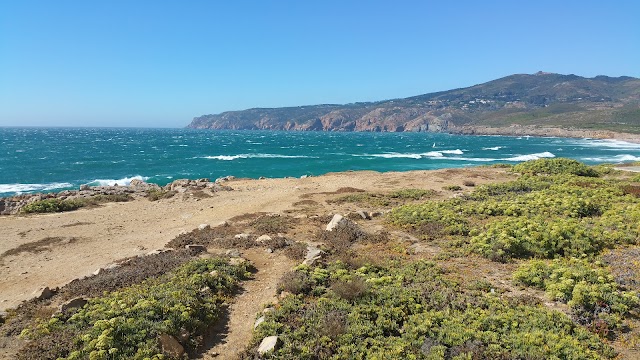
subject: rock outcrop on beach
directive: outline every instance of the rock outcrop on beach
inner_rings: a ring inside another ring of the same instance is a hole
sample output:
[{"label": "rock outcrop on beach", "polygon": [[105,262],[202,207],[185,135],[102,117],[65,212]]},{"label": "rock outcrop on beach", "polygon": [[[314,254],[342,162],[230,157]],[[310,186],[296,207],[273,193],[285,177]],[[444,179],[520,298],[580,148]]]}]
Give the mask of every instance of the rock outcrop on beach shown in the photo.
[{"label": "rock outcrop on beach", "polygon": [[19,213],[23,207],[35,202],[49,199],[70,200],[76,200],[89,199],[97,197],[118,196],[130,196],[131,198],[146,197],[151,194],[171,192],[174,193],[182,193],[205,190],[210,192],[225,191],[232,190],[232,188],[222,184],[225,182],[233,179],[233,177],[218,178],[214,183],[206,178],[194,180],[186,179],[178,179],[162,187],[156,184],[146,182],[136,179],[132,180],[130,184],[126,186],[95,186],[81,185],[79,190],[66,190],[55,193],[45,193],[23,194],[10,197],[0,198],[0,215],[10,215]]},{"label": "rock outcrop on beach", "polygon": [[329,104],[280,108],[257,108],[196,117],[187,127],[205,129],[325,131],[422,132],[470,133],[474,129],[475,133],[482,133],[482,128],[500,128],[503,134],[514,134],[511,125],[525,126],[517,130],[530,130],[529,126],[543,126],[547,128],[569,128],[593,131],[600,137],[610,136],[609,131],[640,133],[640,79],[629,77],[617,77],[597,76],[593,78],[539,72],[535,74],[517,74],[470,87],[398,99],[337,105]]}]

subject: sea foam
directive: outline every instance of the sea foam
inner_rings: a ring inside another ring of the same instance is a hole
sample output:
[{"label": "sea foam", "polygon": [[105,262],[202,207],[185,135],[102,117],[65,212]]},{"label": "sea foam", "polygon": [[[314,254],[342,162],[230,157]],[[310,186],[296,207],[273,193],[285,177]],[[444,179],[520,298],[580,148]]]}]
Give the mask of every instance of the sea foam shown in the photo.
[{"label": "sea foam", "polygon": [[200,157],[198,158],[217,160],[230,161],[238,159],[255,158],[286,158],[284,159],[293,158],[316,158],[316,157],[297,155],[291,155],[269,154],[239,154],[237,155],[224,155],[208,156]]},{"label": "sea foam", "polygon": [[552,153],[550,152],[543,152],[541,153],[537,153],[525,155],[520,155],[508,158],[503,159],[501,160],[510,161],[524,161],[535,160],[543,158],[553,158],[556,156]]},{"label": "sea foam", "polygon": [[56,183],[38,184],[0,184],[0,194],[20,194],[25,192],[48,191],[58,189],[68,188],[73,186],[73,184],[65,182],[54,182]]},{"label": "sea foam", "polygon": [[128,186],[131,181],[135,179],[145,181],[149,179],[149,177],[145,177],[140,175],[137,175],[132,177],[127,177],[119,179],[96,179],[92,181],[87,183],[88,185],[97,186],[115,186],[113,185]]},{"label": "sea foam", "polygon": [[612,156],[594,157],[584,157],[580,159],[584,161],[585,161],[617,163],[622,162],[636,161],[640,161],[640,157],[629,154],[621,154],[619,155]]}]

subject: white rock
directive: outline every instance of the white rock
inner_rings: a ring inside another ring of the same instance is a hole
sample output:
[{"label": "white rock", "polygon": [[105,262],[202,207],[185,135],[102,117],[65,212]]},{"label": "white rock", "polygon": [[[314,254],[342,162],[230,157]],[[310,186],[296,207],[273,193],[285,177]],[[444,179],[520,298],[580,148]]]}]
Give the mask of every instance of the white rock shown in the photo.
[{"label": "white rock", "polygon": [[204,230],[210,227],[208,224],[200,224],[198,227],[199,230]]},{"label": "white rock", "polygon": [[256,329],[259,325],[265,321],[265,316],[263,316],[259,317],[255,322],[254,325],[254,329]]},{"label": "white rock", "polygon": [[245,233],[240,233],[242,234],[237,234],[233,237],[236,239],[248,239],[250,235]]},{"label": "white rock", "polygon": [[261,242],[273,240],[272,239],[269,235],[264,234],[266,235],[262,235],[256,239],[257,242]]},{"label": "white rock", "polygon": [[321,259],[324,253],[325,252],[315,246],[309,245],[307,247],[307,253],[303,262],[304,265],[309,265],[309,266],[313,265],[316,261]]},{"label": "white rock", "polygon": [[341,215],[339,214],[335,214],[332,219],[326,227],[327,232],[328,231],[332,231],[339,225],[347,222],[348,220]]},{"label": "white rock", "polygon": [[269,352],[277,350],[280,344],[280,340],[279,340],[278,336],[268,336],[270,337],[265,337],[260,344],[258,350],[257,350],[260,355],[263,355]]}]

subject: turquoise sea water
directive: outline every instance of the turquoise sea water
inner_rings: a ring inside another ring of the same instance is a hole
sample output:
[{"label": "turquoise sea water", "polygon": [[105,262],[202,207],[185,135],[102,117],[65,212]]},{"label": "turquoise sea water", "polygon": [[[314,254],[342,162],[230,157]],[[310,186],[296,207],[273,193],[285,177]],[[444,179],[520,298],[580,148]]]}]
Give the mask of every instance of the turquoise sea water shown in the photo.
[{"label": "turquoise sea water", "polygon": [[228,175],[253,178],[318,175],[330,172],[352,170],[398,171],[473,166],[496,163],[511,163],[544,157],[569,157],[588,163],[640,161],[640,145],[617,141],[581,139],[486,136],[465,136],[425,133],[337,133],[313,132],[223,131],[177,129],[53,128],[0,128],[0,197],[20,193],[69,189],[84,184],[97,185],[126,184],[135,177],[163,185],[178,178],[216,178]]}]

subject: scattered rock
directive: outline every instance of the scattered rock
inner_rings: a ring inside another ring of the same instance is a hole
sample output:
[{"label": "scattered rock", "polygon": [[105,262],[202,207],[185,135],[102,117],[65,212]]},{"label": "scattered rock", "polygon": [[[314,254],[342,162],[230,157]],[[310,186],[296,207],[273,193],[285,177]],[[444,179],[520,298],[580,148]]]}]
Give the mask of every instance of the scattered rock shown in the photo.
[{"label": "scattered rock", "polygon": [[309,177],[309,175],[302,175],[300,178],[300,179],[304,179]]},{"label": "scattered rock", "polygon": [[233,237],[236,239],[247,239],[251,236],[250,235],[245,233],[240,233],[242,234],[237,234]]},{"label": "scattered rock", "polygon": [[260,317],[255,321],[254,325],[254,329],[255,329],[261,324],[265,321],[265,317],[264,315]]},{"label": "scattered rock", "polygon": [[216,270],[214,270],[209,273],[210,275],[215,277],[219,275],[219,272]]},{"label": "scattered rock", "polygon": [[273,253],[273,249],[271,248],[267,248],[265,251],[268,253]]},{"label": "scattered rock", "polygon": [[307,249],[307,253],[303,262],[304,265],[306,265],[310,266],[314,265],[316,261],[320,260],[324,254],[324,251],[314,246],[308,244]]},{"label": "scattered rock", "polygon": [[240,252],[236,249],[230,249],[225,252],[226,255],[232,258],[239,258],[241,256]]},{"label": "scattered rock", "polygon": [[193,250],[197,252],[206,252],[207,250],[206,246],[205,245],[197,244],[187,244],[189,245],[185,245],[185,249],[189,250]]},{"label": "scattered rock", "polygon": [[263,180],[267,178],[263,176],[261,176],[260,175],[259,180]]},{"label": "scattered rock", "polygon": [[179,343],[177,339],[170,335],[166,334],[161,334],[158,339],[160,346],[164,355],[173,358],[181,358],[184,353],[184,347]]},{"label": "scattered rock", "polygon": [[280,341],[278,337],[279,336],[268,336],[270,337],[265,337],[260,344],[257,351],[261,355],[277,350],[280,345]]},{"label": "scattered rock", "polygon": [[256,242],[263,242],[272,240],[272,239],[269,235],[265,235],[267,234],[259,236],[256,240]]},{"label": "scattered rock", "polygon": [[44,287],[36,290],[32,293],[36,299],[41,300],[45,300],[51,298],[54,294],[54,292],[48,287]]},{"label": "scattered rock", "polygon": [[283,299],[289,296],[293,295],[293,294],[287,291],[282,291],[279,295],[279,299]]},{"label": "scattered rock", "polygon": [[268,307],[266,308],[261,312],[265,314],[268,313],[275,311],[276,310],[272,307]]},{"label": "scattered rock", "polygon": [[3,322],[7,321],[6,320],[8,316],[8,313],[5,311],[0,311],[0,325],[5,323]]},{"label": "scattered rock", "polygon": [[383,213],[378,211],[373,211],[375,212],[369,212],[368,214],[370,218],[373,218],[383,215]]},{"label": "scattered rock", "polygon": [[366,220],[370,220],[371,218],[371,216],[367,213],[361,210],[357,210],[359,211],[356,211],[356,215],[357,213],[362,219]]},{"label": "scattered rock", "polygon": [[342,225],[353,224],[351,221],[339,214],[335,214],[332,219],[326,227],[327,232],[328,231],[333,231],[337,226]]},{"label": "scattered rock", "polygon": [[78,308],[82,308],[83,306],[87,304],[88,300],[81,297],[76,297],[60,305],[59,308],[60,312],[65,312],[72,309]]},{"label": "scattered rock", "polygon": [[81,191],[85,191],[90,190],[90,186],[87,184],[82,184],[84,185],[80,185],[79,190]]},{"label": "scattered rock", "polygon": [[210,225],[206,224],[200,224],[198,227],[199,230],[204,230],[210,228]]}]

